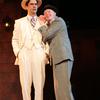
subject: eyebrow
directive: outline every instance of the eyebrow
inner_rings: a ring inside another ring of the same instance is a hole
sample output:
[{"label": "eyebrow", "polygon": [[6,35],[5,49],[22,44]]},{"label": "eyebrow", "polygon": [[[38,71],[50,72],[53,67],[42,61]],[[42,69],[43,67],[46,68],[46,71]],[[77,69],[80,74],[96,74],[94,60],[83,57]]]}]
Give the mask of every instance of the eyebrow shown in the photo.
[{"label": "eyebrow", "polygon": [[30,4],[32,4],[33,6],[33,4],[37,5],[37,3],[30,2]]}]

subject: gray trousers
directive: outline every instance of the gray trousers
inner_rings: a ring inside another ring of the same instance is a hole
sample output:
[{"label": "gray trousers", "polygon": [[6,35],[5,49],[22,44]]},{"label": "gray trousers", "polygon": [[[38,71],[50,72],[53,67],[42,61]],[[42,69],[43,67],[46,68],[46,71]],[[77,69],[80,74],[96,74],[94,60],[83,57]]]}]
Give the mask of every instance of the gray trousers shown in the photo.
[{"label": "gray trousers", "polygon": [[64,61],[60,63],[53,66],[53,71],[54,83],[54,87],[56,100],[74,100],[73,95],[71,89],[71,85],[70,80],[71,74],[73,63],[74,62],[67,60],[69,61]]}]

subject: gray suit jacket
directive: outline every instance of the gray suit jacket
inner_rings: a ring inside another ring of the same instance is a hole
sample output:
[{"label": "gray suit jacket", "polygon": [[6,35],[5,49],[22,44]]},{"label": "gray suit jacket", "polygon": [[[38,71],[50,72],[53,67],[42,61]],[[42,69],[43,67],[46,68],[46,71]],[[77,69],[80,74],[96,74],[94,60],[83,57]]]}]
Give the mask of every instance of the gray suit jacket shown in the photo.
[{"label": "gray suit jacket", "polygon": [[45,26],[40,27],[39,30],[41,32],[43,36],[43,40],[44,42],[48,42],[50,46],[50,53],[53,59],[53,63],[56,64],[57,64],[65,60],[72,60],[72,61],[74,60],[72,50],[70,41],[68,35],[68,33],[66,25],[64,21],[61,17],[57,17],[51,24],[47,29]]}]

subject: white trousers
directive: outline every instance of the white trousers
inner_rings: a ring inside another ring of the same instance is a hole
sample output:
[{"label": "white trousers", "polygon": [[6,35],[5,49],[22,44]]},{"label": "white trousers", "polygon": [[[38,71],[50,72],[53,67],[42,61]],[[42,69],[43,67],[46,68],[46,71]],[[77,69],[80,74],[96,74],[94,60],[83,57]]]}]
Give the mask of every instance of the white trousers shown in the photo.
[{"label": "white trousers", "polygon": [[20,51],[19,56],[19,67],[20,77],[20,81],[22,89],[22,92],[23,100],[31,100],[31,86],[33,81],[33,83],[35,92],[33,93],[35,93],[35,97],[34,100],[43,100],[43,89],[45,81],[45,56],[46,58],[44,50],[41,48],[37,48],[33,47],[32,50],[26,49],[28,48],[22,47],[24,48]]}]

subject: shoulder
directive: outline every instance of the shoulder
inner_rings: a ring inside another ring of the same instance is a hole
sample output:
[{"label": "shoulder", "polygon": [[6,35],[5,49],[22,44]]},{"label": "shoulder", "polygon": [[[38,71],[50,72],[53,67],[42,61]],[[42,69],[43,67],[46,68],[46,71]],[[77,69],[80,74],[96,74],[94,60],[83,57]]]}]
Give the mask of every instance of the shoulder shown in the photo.
[{"label": "shoulder", "polygon": [[56,21],[62,22],[65,23],[64,19],[61,17],[56,17]]},{"label": "shoulder", "polygon": [[15,22],[19,22],[24,21],[28,18],[26,16],[15,20]]},{"label": "shoulder", "polygon": [[56,17],[55,21],[54,22],[59,24],[62,25],[66,25],[66,24],[65,20],[61,17]]}]

